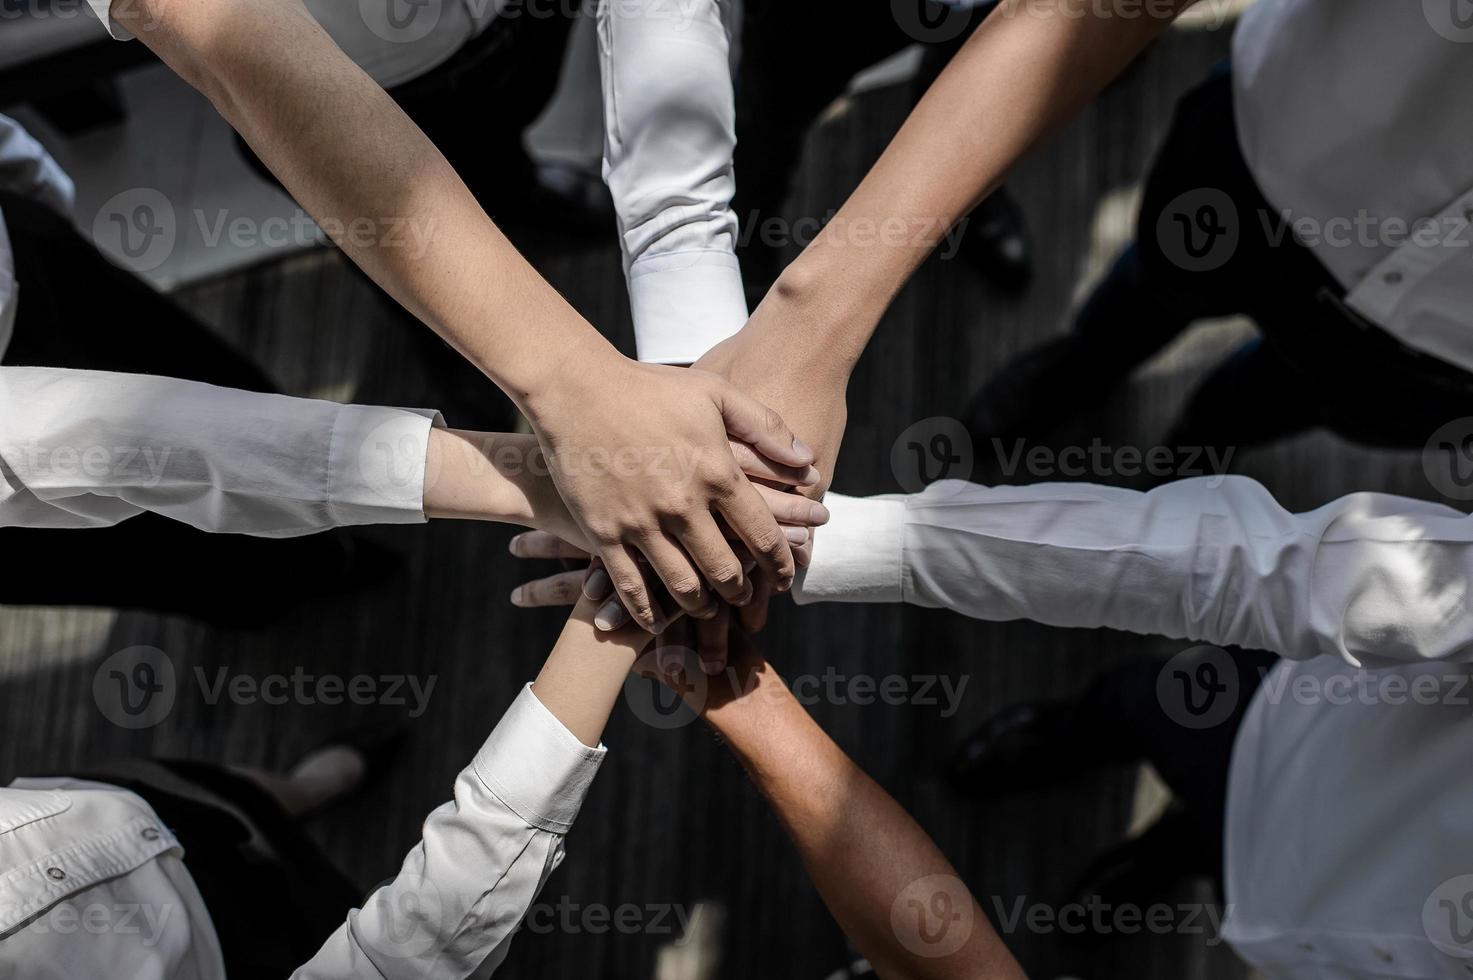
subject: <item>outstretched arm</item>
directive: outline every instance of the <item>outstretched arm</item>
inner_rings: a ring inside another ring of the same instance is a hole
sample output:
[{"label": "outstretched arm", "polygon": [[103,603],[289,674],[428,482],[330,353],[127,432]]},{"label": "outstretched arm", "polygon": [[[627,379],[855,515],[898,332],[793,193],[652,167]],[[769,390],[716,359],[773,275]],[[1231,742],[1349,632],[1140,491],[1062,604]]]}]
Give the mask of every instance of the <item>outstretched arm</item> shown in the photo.
[{"label": "outstretched arm", "polygon": [[719,374],[778,410],[817,454],[820,471],[831,475],[844,429],[844,395],[849,375],[895,294],[959,219],[1001,182],[1007,171],[1033,146],[1069,119],[1151,42],[1191,0],[1166,0],[1130,17],[1100,5],[1005,0],[979,28],[927,92],[874,167],[825,228],[781,276],[743,330],[696,364]]},{"label": "outstretched arm", "polygon": [[744,603],[752,590],[739,560],[718,531],[717,514],[733,527],[767,573],[789,584],[795,566],[788,544],[726,447],[727,433],[778,463],[805,468],[813,459],[777,415],[711,374],[634,363],[622,357],[541,278],[496,228],[441,154],[384,91],[342,53],[298,0],[89,0],[120,34],[133,33],[210,100],[344,252],[405,307],[443,336],[507,392],[526,414],[550,455],[553,479],[583,533],[599,552],[632,614],[649,629],[658,616],[635,559],[643,554],[686,613],[713,615],[717,597]]},{"label": "outstretched arm", "polygon": [[512,937],[551,872],[563,860],[563,843],[605,754],[599,739],[629,670],[650,636],[635,628],[605,634],[593,628],[594,602],[586,599],[577,606],[534,683],[525,687],[474,759],[455,781],[454,799],[432,812],[425,822],[422,840],[407,856],[397,876],[368,897],[309,962],[293,973],[296,980],[347,980],[362,977],[485,977],[504,961]]},{"label": "outstretched arm", "polygon": [[1075,483],[988,487],[957,481],[940,481],[919,494],[856,499],[829,495],[830,523],[816,539],[813,560],[799,589],[799,601],[907,602],[994,621],[1025,619],[1063,627],[1100,627],[1271,651],[1295,660],[1334,655],[1356,665],[1437,659],[1473,661],[1473,518],[1440,504],[1383,494],[1357,493],[1301,514],[1289,513],[1262,485],[1240,476],[1180,480],[1146,492]]},{"label": "outstretched arm", "polygon": [[733,636],[728,674],[712,679],[703,716],[736,756],[783,825],[832,915],[881,977],[927,980],[946,978],[1018,980],[1022,972],[951,865],[921,827],[888,794],[853,763],[810,717],[769,663],[742,636]]}]

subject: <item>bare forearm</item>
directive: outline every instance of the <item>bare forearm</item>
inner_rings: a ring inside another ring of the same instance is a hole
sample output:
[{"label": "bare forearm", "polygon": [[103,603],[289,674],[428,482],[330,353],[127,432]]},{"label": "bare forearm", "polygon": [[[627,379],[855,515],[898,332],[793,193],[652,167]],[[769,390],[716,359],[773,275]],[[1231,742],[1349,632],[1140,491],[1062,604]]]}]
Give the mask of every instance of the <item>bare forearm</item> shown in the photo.
[{"label": "bare forearm", "polygon": [[[956,873],[928,836],[888,794],[864,774],[819,728],[768,664],[746,661],[735,668],[745,677],[744,694],[711,708],[705,717],[738,757],[787,830],[809,874],[837,922],[882,977],[917,978],[1017,978],[1023,975]],[[908,903],[919,901],[921,914],[936,917],[935,922],[916,923]],[[955,911],[958,919],[941,918]]]},{"label": "bare forearm", "polygon": [[634,662],[653,637],[639,628],[628,628],[615,632],[601,632],[594,627],[593,618],[601,603],[584,598],[578,604],[533,685],[533,691],[538,699],[563,725],[586,745],[596,746]]},{"label": "bare forearm", "polygon": [[869,174],[824,230],[782,276],[773,298],[816,307],[828,328],[802,340],[816,349],[857,360],[885,308],[947,230],[1000,183],[1007,171],[1036,144],[1068,120],[1167,27],[1190,0],[1170,0],[1165,16],[1145,11],[1134,18],[1086,4],[1038,4],[1029,0],[1006,0],[976,32],[926,94]]},{"label": "bare forearm", "polygon": [[354,261],[409,310],[453,344],[520,402],[541,385],[556,363],[580,352],[611,348],[545,283],[496,228],[443,156],[379,86],[348,59],[297,0],[193,0],[139,0],[158,27],[138,35],[174,69],[209,98],[297,199]]}]

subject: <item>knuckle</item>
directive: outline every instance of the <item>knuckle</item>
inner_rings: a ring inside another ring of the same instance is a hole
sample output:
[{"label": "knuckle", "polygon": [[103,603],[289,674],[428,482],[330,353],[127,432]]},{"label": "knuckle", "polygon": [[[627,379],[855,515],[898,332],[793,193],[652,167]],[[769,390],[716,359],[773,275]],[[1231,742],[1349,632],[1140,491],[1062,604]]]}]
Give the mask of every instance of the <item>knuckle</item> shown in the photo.
[{"label": "knuckle", "polygon": [[734,588],[742,579],[742,570],[740,565],[734,561],[717,562],[707,570],[708,576],[713,585],[719,588]]},{"label": "knuckle", "polygon": [[702,583],[696,576],[686,574],[677,577],[666,585],[672,594],[678,597],[689,599],[699,598],[703,591]]}]

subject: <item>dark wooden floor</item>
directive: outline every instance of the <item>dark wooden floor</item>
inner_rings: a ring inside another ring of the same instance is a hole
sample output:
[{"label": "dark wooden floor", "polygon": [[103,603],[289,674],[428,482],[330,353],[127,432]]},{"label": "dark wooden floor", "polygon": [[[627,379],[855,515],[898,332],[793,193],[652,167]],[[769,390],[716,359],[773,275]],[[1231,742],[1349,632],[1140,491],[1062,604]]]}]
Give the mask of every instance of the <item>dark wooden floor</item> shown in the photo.
[{"label": "dark wooden floor", "polygon": [[[393,773],[351,811],[329,814],[313,830],[330,854],[366,886],[392,874],[421,823],[544,655],[561,616],[515,612],[505,597],[526,572],[506,555],[508,528],[442,524],[370,532],[405,558],[401,577],[356,595],[311,604],[258,631],[213,629],[183,618],[106,610],[0,609],[0,678],[8,710],[0,751],[0,776],[71,769],[111,757],[153,753],[283,767],[318,740],[367,716],[357,707],[208,704],[186,684],[171,716],[156,728],[130,734],[110,725],[95,708],[90,689],[97,664],[113,651],[143,643],[166,650],[182,677],[199,667],[245,673],[408,673],[437,680],[432,697]],[[938,776],[949,745],[988,712],[1010,701],[1076,692],[1104,664],[1170,646],[1113,634],[974,623],[950,614],[886,607],[781,608],[762,640],[786,674],[941,675],[966,686],[960,712],[944,718],[940,707],[818,703],[812,710],[828,731],[934,835],[995,919],[1017,903],[1055,903],[1097,849],[1120,836],[1132,818],[1136,773],[1108,772],[1013,798],[968,803],[951,795]],[[649,978],[673,914],[702,902],[724,909],[722,978],[820,978],[843,961],[845,946],[773,822],[731,761],[701,728],[659,732],[621,711],[606,734],[612,752],[569,841],[569,861],[551,878],[542,903],[579,910],[550,934],[518,937],[507,976]],[[1070,310],[1128,233],[1133,193],[1177,96],[1226,53],[1226,33],[1174,33],[1052,145],[1024,164],[1012,185],[1026,206],[1038,247],[1039,278],[1021,299],[1006,298],[983,284],[963,262],[931,261],[895,304],[853,381],[850,430],[834,488],[858,495],[897,489],[889,465],[891,443],[914,420],[957,413],[972,388],[1013,354],[1065,328]],[[478,406],[477,385],[332,255],[320,252],[189,289],[181,300],[258,357],[291,393],[444,408],[453,424],[487,424],[495,406]],[[1236,977],[1242,968],[1211,936],[1125,936],[1085,947],[1058,935],[1017,930],[1006,937],[1033,976],[1103,978]],[[1371,455],[1317,435],[1239,458],[1236,468],[1262,479],[1291,506],[1310,507],[1356,488],[1430,495],[1415,455]],[[864,96],[813,135],[794,210],[818,215],[840,202],[904,116],[908,95],[891,88]],[[1089,427],[1115,443],[1151,444],[1203,366],[1242,335],[1243,325],[1219,324],[1165,353]],[[630,326],[615,244],[577,249],[529,239],[527,253],[581,311],[628,349]],[[582,918],[581,909],[639,905],[644,929],[627,935]]]}]

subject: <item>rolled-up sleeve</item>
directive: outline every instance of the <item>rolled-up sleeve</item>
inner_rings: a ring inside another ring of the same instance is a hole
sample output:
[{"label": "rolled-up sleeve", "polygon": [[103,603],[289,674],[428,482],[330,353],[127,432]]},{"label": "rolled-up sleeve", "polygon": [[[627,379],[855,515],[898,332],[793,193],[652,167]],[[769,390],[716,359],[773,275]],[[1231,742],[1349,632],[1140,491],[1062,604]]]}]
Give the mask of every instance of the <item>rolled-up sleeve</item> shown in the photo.
[{"label": "rolled-up sleeve", "polygon": [[86,0],[89,6],[114,39],[121,40],[131,40],[136,35],[122,22],[129,19],[127,15],[131,4],[126,2],[118,4],[115,11],[113,0]]},{"label": "rolled-up sleeve", "polygon": [[422,522],[429,431],[440,419],[434,411],[343,405],[327,401],[247,392],[161,377],[43,368],[0,367],[0,526],[78,528],[112,525],[148,510],[208,531],[286,538],[344,525]]},{"label": "rolled-up sleeve", "polygon": [[1078,483],[996,488],[945,480],[916,495],[853,502],[832,493],[825,499],[833,518],[815,537],[813,560],[797,590],[799,601],[901,601],[995,621],[1026,619],[1062,627],[1101,627],[1272,651],[1297,660],[1330,654],[1358,666],[1433,659],[1473,661],[1473,518],[1441,505],[1383,494],[1357,493],[1303,514],[1289,513],[1259,484],[1244,477],[1183,480],[1146,493]]},{"label": "rolled-up sleeve", "polygon": [[408,854],[396,878],[373,892],[361,910],[354,910],[313,959],[294,974],[297,980],[345,980],[349,978],[460,978],[489,976],[505,958],[511,939],[550,874],[564,857],[563,838],[573,823],[607,750],[584,746],[538,701],[530,685],[524,688],[473,761],[457,778],[453,799],[429,814],[420,843]]},{"label": "rolled-up sleeve", "polygon": [[736,254],[737,218],[730,207],[734,189],[735,109],[729,57],[729,38],[716,0],[603,0],[598,13],[600,58],[604,91],[606,135],[604,173],[616,206],[639,357],[643,361],[688,365],[742,327],[748,315]]}]

